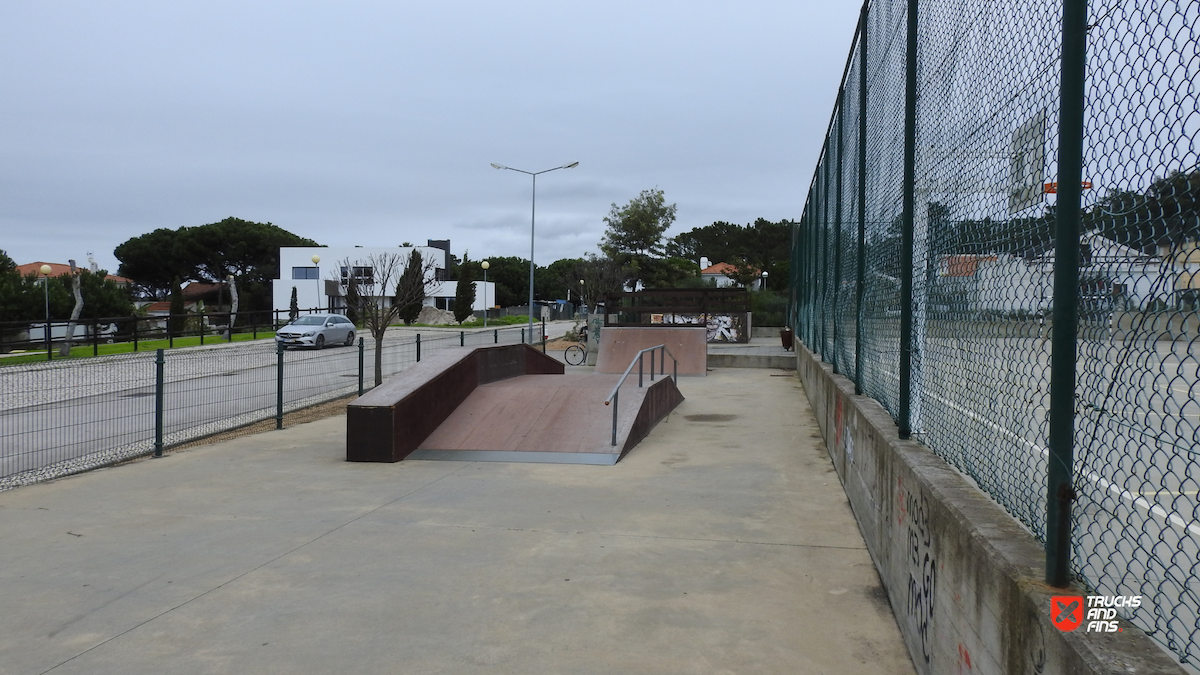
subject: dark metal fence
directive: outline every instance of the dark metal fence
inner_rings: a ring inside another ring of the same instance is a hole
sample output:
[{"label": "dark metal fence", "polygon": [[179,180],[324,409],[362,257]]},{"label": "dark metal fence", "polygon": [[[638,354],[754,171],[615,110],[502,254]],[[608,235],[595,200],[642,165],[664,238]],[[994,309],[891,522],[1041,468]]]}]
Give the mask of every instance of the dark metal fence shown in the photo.
[{"label": "dark metal fence", "polygon": [[[280,352],[273,341],[225,344],[0,366],[0,490],[108,465],[272,418],[281,427],[287,413],[319,403],[357,394],[374,386],[375,340],[367,334],[356,346]],[[382,365],[385,379],[419,362],[422,353],[453,347],[529,342],[525,326],[483,330],[423,329],[421,333],[401,332],[384,336]]]},{"label": "dark metal fence", "polygon": [[790,323],[801,341],[893,414],[901,437],[913,436],[968,476],[1047,545],[1047,580],[1059,586],[1073,579],[1097,595],[1141,595],[1146,601],[1126,616],[1188,664],[1200,654],[1200,421],[1200,88],[1200,3],[1190,0],[1035,3],[971,3],[958,0],[884,0],[865,3],[801,221],[793,229]]},{"label": "dark metal fence", "polygon": [[[288,311],[268,310],[231,314],[227,312],[203,312],[178,315],[166,315],[78,319],[71,331],[71,322],[63,320],[39,321],[0,321],[0,354],[22,351],[45,352],[47,360],[53,360],[70,333],[72,346],[99,355],[103,345],[126,344],[133,351],[153,350],[162,345],[173,349],[175,341],[193,338],[200,344],[259,339],[261,333],[269,334],[290,321]],[[300,311],[305,314],[324,310],[309,309]],[[231,317],[234,323],[233,331],[228,329]]]}]

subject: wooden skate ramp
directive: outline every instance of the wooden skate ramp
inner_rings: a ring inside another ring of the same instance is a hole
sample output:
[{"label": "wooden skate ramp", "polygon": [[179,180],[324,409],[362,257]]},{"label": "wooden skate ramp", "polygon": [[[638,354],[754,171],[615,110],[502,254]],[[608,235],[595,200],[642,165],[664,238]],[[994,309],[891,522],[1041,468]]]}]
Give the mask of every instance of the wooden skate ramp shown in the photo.
[{"label": "wooden skate ramp", "polygon": [[[601,331],[600,346],[596,364],[596,373],[622,374],[640,350],[657,345],[663,344],[678,361],[678,375],[707,375],[707,351],[706,332],[703,327],[603,327]],[[667,376],[672,373],[673,363],[669,355],[664,368],[660,363],[660,354],[655,352],[655,370],[662,370]],[[644,369],[648,376],[650,364],[649,354],[644,357]],[[637,374],[636,364],[632,373]]]},{"label": "wooden skate ramp", "polygon": [[351,461],[398,461],[405,459],[615,464],[684,399],[671,378],[644,379],[646,386],[639,389],[636,376],[627,379],[615,404],[618,415],[615,445],[612,428],[614,407],[603,402],[619,380],[619,375],[589,374],[562,374],[562,365],[525,346],[489,347],[443,354],[395,377],[347,407],[347,459]]}]

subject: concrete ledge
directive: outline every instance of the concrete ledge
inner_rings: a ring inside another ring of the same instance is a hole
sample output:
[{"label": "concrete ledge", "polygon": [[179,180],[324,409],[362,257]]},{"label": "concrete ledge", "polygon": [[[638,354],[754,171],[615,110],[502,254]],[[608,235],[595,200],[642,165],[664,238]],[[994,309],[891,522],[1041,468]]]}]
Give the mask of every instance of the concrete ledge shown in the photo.
[{"label": "concrete ledge", "polygon": [[708,353],[708,368],[764,368],[792,370],[796,370],[796,357],[781,355],[759,355],[724,353]]},{"label": "concrete ledge", "polygon": [[471,393],[478,385],[527,374],[563,374],[565,365],[527,345],[522,344],[472,348],[454,348],[439,351],[399,375],[387,380],[347,406],[347,461],[372,462],[399,462],[418,447]]},{"label": "concrete ledge", "polygon": [[1050,597],[1056,595],[1087,595],[1083,590],[1054,589],[1043,584],[1044,554],[1040,545],[1012,517],[919,442],[899,440],[891,416],[874,399],[854,395],[853,384],[798,343],[796,367],[823,433],[825,444],[843,484],[867,546],[888,594],[898,624],[918,673],[1146,673],[1183,675],[1184,671],[1141,631],[1121,620],[1121,633],[1061,632],[1050,620]]},{"label": "concrete ledge", "polygon": [[779,339],[780,332],[784,328],[779,326],[753,326],[751,333],[751,338],[760,338],[764,339],[768,338]]}]

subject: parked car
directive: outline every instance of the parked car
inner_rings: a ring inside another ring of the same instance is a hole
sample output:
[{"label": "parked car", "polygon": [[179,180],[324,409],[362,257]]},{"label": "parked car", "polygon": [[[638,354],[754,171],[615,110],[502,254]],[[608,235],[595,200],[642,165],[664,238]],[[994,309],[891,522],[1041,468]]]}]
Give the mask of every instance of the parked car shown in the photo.
[{"label": "parked car", "polygon": [[287,347],[306,347],[321,349],[328,344],[337,344],[352,345],[355,337],[355,325],[346,316],[339,314],[311,314],[300,317],[277,331],[275,341]]}]

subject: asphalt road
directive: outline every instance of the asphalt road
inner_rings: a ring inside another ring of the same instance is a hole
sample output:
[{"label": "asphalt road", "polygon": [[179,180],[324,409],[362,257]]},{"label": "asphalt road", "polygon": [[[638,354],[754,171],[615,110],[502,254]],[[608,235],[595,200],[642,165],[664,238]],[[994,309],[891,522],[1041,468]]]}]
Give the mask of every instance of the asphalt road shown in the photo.
[{"label": "asphalt road", "polygon": [[[100,463],[153,450],[155,435],[155,353],[144,353],[0,368],[0,478],[74,462],[94,456]],[[164,366],[164,443],[168,446],[275,416],[277,401],[277,356],[273,340],[167,351]],[[284,353],[284,411],[358,392],[359,348],[338,346],[319,350],[290,350]],[[421,332],[421,351],[460,346],[459,330],[403,329],[390,331],[384,342],[383,374],[386,378],[417,362],[417,332]],[[520,343],[522,327],[466,331],[460,343],[469,346]],[[363,357],[366,389],[372,387],[375,355],[374,340],[366,335]],[[571,325],[567,323],[555,327],[559,335]]]}]

